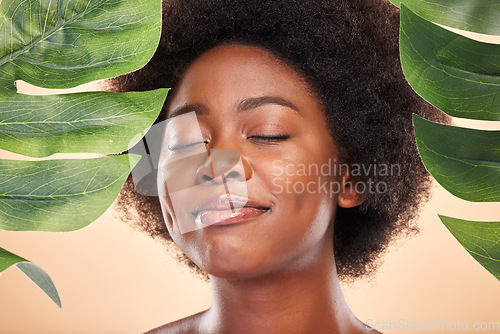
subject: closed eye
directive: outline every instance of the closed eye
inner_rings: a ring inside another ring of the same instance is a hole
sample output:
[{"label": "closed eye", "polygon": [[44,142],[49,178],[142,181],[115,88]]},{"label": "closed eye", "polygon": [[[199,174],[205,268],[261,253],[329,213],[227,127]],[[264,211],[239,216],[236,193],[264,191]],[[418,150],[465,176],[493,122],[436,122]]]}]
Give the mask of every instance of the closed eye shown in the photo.
[{"label": "closed eye", "polygon": [[258,135],[253,135],[246,138],[255,141],[274,142],[279,142],[288,140],[290,137],[290,135],[286,134],[270,135],[266,135],[256,134]]},{"label": "closed eye", "polygon": [[208,143],[208,141],[199,141],[201,142],[197,142],[180,145],[176,145],[172,146],[168,145],[168,149],[171,151],[176,152],[180,151],[191,150],[196,148],[200,145],[207,145]]}]

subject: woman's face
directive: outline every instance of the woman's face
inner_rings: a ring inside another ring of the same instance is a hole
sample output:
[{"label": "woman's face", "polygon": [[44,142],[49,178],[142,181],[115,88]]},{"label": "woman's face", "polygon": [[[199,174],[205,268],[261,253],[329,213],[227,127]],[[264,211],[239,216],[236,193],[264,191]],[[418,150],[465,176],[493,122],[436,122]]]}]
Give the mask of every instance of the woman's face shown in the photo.
[{"label": "woman's face", "polygon": [[[327,122],[322,107],[299,75],[291,68],[260,48],[235,44],[217,47],[200,56],[185,72],[169,98],[167,110],[170,123],[167,136],[171,142],[162,146],[162,155],[173,156],[180,150],[202,144],[211,154],[199,155],[170,178],[192,189],[182,200],[197,209],[180,212],[172,206],[171,186],[165,185],[167,195],[160,199],[168,229],[174,241],[201,269],[214,276],[228,278],[254,277],[289,267],[303,266],[321,251],[333,252],[333,218],[339,199],[339,191],[330,192],[330,184],[340,185],[345,179],[323,165],[335,166],[337,154],[335,142],[329,134]],[[232,195],[240,195],[238,188],[249,198],[246,207],[240,208],[242,213],[233,217],[219,207],[228,189],[232,189]],[[180,217],[201,223],[203,227],[183,234],[179,227]],[[172,114],[196,112],[197,124],[188,124],[184,121],[176,122]],[[214,180],[213,165],[222,166],[227,163],[225,183]],[[214,154],[219,149],[224,149],[241,156],[241,168],[234,167],[234,154]],[[190,133],[201,132],[202,139],[189,139]],[[344,206],[349,206],[344,197]],[[169,170],[159,171],[168,174]]]}]

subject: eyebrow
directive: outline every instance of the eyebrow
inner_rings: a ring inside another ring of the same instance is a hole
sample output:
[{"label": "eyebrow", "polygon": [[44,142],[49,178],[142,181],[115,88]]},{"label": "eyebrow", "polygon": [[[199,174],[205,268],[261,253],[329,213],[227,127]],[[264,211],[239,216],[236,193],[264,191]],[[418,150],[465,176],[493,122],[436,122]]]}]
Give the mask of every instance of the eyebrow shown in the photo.
[{"label": "eyebrow", "polygon": [[188,104],[174,109],[172,113],[165,118],[169,119],[179,115],[194,111],[200,114],[205,114],[207,113],[207,109],[201,104]]},{"label": "eyebrow", "polygon": [[288,108],[293,110],[299,114],[301,114],[299,110],[295,105],[288,101],[282,98],[270,96],[264,96],[260,97],[256,97],[248,98],[243,100],[239,103],[237,108],[237,112],[242,112],[257,108],[263,105],[267,104],[271,104],[280,105]]},{"label": "eyebrow", "polygon": [[[239,113],[251,110],[259,107],[263,105],[270,104],[278,105],[286,107],[292,110],[301,115],[300,111],[295,105],[288,101],[282,98],[271,96],[263,96],[259,97],[255,97],[247,98],[241,101],[238,105],[236,111]],[[189,104],[174,109],[167,119],[183,114],[194,111],[200,114],[207,114],[208,112],[207,108],[201,104]]]}]

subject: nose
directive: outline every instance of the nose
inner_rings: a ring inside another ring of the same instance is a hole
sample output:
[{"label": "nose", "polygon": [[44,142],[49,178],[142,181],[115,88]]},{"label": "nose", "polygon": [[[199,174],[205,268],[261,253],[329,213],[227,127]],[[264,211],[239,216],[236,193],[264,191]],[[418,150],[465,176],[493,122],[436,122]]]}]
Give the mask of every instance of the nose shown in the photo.
[{"label": "nose", "polygon": [[208,149],[208,158],[196,171],[196,180],[198,184],[211,181],[218,183],[226,182],[230,180],[238,181],[240,182],[247,181],[253,176],[253,170],[249,162],[236,151],[229,149]]}]

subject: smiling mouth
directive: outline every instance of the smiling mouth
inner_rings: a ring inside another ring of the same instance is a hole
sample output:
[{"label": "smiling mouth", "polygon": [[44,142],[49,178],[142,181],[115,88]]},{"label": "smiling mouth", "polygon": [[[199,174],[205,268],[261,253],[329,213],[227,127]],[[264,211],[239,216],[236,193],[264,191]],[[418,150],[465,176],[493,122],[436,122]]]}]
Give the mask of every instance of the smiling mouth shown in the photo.
[{"label": "smiling mouth", "polygon": [[243,207],[230,210],[210,210],[202,211],[198,213],[195,220],[197,224],[209,226],[216,225],[227,225],[239,223],[251,220],[269,211],[269,209],[250,207]]},{"label": "smiling mouth", "polygon": [[195,217],[195,221],[199,226],[228,225],[249,221],[269,211],[270,208],[256,203],[235,195],[224,194],[212,197],[200,205],[192,212],[190,214]]}]

